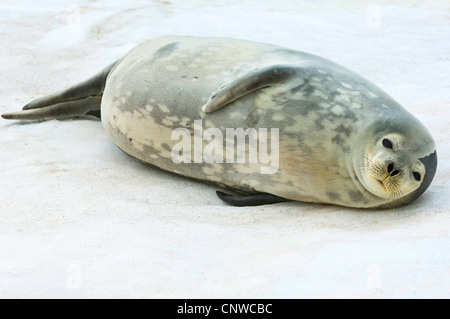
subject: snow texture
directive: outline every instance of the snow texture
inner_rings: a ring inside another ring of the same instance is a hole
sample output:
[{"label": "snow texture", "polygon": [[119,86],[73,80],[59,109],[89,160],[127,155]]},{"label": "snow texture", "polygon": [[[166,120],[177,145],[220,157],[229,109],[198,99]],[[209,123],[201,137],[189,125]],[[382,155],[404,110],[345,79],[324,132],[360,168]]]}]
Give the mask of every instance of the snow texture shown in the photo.
[{"label": "snow texture", "polygon": [[439,164],[435,180],[423,196],[406,207],[384,211],[350,209],[332,206],[300,203],[285,203],[260,207],[238,208],[226,206],[215,194],[216,188],[175,176],[141,164],[120,151],[107,136],[100,122],[92,119],[35,122],[29,123],[0,120],[0,297],[5,298],[399,298],[450,298],[450,162],[449,108],[450,104],[450,6],[447,1],[386,1],[202,0],[133,1],[2,0],[0,7],[0,112],[15,111],[33,99],[67,87],[91,76],[145,39],[169,34],[231,37],[267,42],[316,54],[337,62],[361,74],[389,93],[425,124],[436,140]]}]

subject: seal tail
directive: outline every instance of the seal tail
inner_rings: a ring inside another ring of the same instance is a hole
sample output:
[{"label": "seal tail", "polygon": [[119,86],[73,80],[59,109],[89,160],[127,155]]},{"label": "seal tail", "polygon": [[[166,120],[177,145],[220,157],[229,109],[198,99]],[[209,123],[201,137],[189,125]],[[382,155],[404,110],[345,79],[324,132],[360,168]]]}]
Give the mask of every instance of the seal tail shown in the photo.
[{"label": "seal tail", "polygon": [[24,106],[22,110],[17,112],[6,113],[1,115],[4,119],[20,120],[62,119],[60,118],[80,117],[86,115],[93,115],[100,118],[100,109],[102,97],[108,75],[116,64],[117,60],[91,78],[70,88],[35,100]]}]

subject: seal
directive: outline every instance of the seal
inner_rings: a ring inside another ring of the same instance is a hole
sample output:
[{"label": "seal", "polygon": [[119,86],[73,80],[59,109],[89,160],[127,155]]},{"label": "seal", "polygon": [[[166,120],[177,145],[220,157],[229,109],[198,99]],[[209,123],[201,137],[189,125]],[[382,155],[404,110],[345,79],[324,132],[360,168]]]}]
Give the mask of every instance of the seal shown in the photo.
[{"label": "seal", "polygon": [[[218,196],[229,204],[239,206],[258,205],[291,200],[329,204],[360,208],[393,208],[409,203],[420,196],[429,187],[438,165],[434,140],[426,128],[412,115],[381,89],[357,74],[329,60],[310,54],[273,45],[235,39],[167,36],[149,40],[143,43],[90,79],[71,88],[36,100],[25,106],[22,111],[1,115],[6,119],[30,120],[75,117],[90,115],[100,117],[106,131],[117,146],[128,154],[143,162],[177,174],[237,191],[240,196],[217,192]],[[220,147],[239,139],[236,135],[223,139],[223,132],[238,128],[245,133],[245,149],[248,153],[253,147],[260,151],[272,144],[271,153],[280,155],[269,162],[261,156],[252,161],[239,160],[233,153],[240,145],[222,151]],[[250,145],[250,138],[256,134],[260,142],[265,136],[266,144]],[[214,161],[201,156],[202,151],[212,156]],[[272,129],[279,134],[267,134]]]}]

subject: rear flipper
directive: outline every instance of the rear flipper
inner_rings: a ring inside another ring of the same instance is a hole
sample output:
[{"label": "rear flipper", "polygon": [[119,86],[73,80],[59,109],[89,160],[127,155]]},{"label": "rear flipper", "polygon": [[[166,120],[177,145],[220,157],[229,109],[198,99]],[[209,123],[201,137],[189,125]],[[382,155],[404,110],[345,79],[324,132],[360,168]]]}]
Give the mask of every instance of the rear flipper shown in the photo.
[{"label": "rear flipper", "polygon": [[101,96],[93,96],[76,100],[63,102],[40,107],[41,108],[29,109],[24,109],[21,111],[2,114],[3,119],[26,120],[55,119],[62,118],[77,117],[85,115],[96,110],[100,111]]},{"label": "rear flipper", "polygon": [[58,119],[63,118],[80,117],[88,114],[100,117],[100,109],[102,96],[105,86],[107,77],[117,62],[114,62],[90,79],[70,88],[35,100],[23,107],[23,111],[2,114],[3,119],[24,120]]},{"label": "rear flipper", "polygon": [[241,206],[239,207],[248,206],[258,206],[267,204],[271,204],[292,201],[287,199],[270,194],[265,193],[261,193],[252,195],[244,196],[236,196],[224,193],[220,191],[216,191],[217,196],[224,201],[233,206]]}]

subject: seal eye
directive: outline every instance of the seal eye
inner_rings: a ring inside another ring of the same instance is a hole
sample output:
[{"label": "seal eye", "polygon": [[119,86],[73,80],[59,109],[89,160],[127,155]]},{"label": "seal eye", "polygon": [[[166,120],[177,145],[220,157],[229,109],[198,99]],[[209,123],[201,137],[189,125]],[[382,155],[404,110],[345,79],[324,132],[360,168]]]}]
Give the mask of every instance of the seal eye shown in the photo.
[{"label": "seal eye", "polygon": [[385,148],[392,149],[393,147],[393,146],[392,142],[388,139],[383,139],[382,144]]},{"label": "seal eye", "polygon": [[416,181],[420,181],[421,180],[421,176],[420,173],[416,172],[413,172],[413,175]]}]

